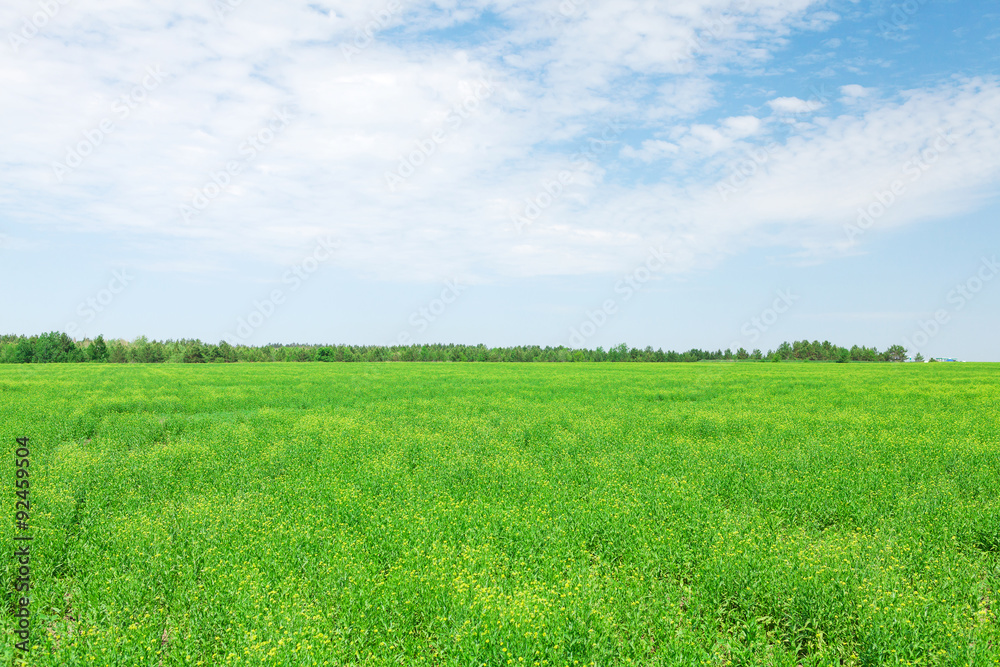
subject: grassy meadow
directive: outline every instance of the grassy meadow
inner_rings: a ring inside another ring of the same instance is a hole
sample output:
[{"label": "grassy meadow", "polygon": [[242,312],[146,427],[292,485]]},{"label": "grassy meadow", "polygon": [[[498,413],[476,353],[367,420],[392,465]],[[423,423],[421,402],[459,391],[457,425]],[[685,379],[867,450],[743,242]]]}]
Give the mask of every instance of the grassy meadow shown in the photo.
[{"label": "grassy meadow", "polygon": [[8,449],[0,464],[5,585],[0,665],[13,661],[14,448],[16,436],[31,437],[32,593],[32,665],[770,665],[1000,665],[1000,367],[984,364],[360,364],[0,366],[0,437]]}]

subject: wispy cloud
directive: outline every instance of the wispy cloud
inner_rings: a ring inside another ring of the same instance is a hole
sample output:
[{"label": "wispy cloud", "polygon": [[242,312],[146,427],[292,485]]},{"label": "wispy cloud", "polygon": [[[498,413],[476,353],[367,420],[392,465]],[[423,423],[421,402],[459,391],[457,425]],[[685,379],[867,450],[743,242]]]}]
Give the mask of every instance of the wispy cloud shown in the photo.
[{"label": "wispy cloud", "polygon": [[794,114],[815,112],[824,106],[823,103],[816,100],[805,100],[795,97],[781,97],[767,102],[768,106],[777,113],[790,113]]},{"label": "wispy cloud", "polygon": [[[644,248],[665,243],[672,251],[671,273],[705,266],[748,245],[778,245],[819,257],[845,251],[842,226],[926,139],[947,125],[963,135],[945,158],[950,167],[929,172],[879,226],[888,229],[972,207],[995,190],[1000,162],[1000,83],[995,79],[952,79],[899,93],[871,94],[853,79],[834,83],[842,99],[825,101],[765,92],[739,110],[724,106],[725,79],[763,67],[798,33],[827,30],[841,19],[819,0],[633,2],[587,0],[564,12],[559,2],[475,1],[457,9],[442,3],[387,3],[383,0],[230,4],[221,16],[210,3],[181,0],[153,5],[103,0],[63,7],[28,44],[2,55],[0,120],[11,130],[0,165],[7,221],[15,225],[155,237],[162,244],[200,243],[199,267],[251,256],[276,262],[319,235],[335,234],[345,250],[332,262],[366,276],[436,280],[443,275],[469,276],[472,281],[508,276],[599,273],[627,267]],[[101,122],[117,99],[142,79],[149,63],[160,63],[172,78],[103,138],[99,148],[59,183],[52,167]],[[443,134],[433,153],[396,188],[386,188],[386,174],[441,129],[484,79],[494,87],[457,131]],[[222,186],[213,180],[277,109],[295,108],[295,119]],[[525,236],[513,231],[509,216],[562,172],[572,176]],[[715,188],[745,156],[766,146],[769,157],[730,200],[721,200]],[[611,149],[582,161],[580,145],[613,119],[625,126]],[[0,23],[13,31],[36,4],[18,1],[0,8]],[[195,224],[185,224],[178,209],[211,190],[211,206],[199,207]],[[343,44],[361,50],[344,57]]]}]

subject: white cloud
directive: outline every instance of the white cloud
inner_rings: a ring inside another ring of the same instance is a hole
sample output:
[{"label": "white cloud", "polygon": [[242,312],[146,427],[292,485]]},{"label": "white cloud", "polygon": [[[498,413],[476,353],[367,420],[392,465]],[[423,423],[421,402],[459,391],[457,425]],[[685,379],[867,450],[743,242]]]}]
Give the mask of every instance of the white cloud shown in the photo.
[{"label": "white cloud", "polygon": [[851,84],[840,87],[841,96],[839,100],[841,104],[852,106],[860,104],[867,104],[871,102],[875,89],[871,88],[867,88],[856,84]]},{"label": "white cloud", "polygon": [[757,134],[761,127],[761,120],[753,116],[741,116],[726,118],[722,123],[727,132],[731,137],[738,138],[744,138]]},{"label": "white cloud", "polygon": [[674,155],[681,149],[675,144],[670,142],[659,140],[648,140],[643,142],[641,149],[636,149],[630,146],[625,146],[621,152],[622,157],[641,160],[648,163]]},{"label": "white cloud", "polygon": [[[185,0],[151,5],[125,0],[94,0],[85,11],[72,3],[17,52],[0,55],[0,119],[10,130],[1,164],[5,177],[0,187],[9,224],[35,228],[133,235],[182,252],[197,242],[197,267],[248,255],[281,261],[317,236],[331,234],[343,242],[342,267],[385,278],[434,278],[442,275],[523,276],[612,270],[660,241],[676,249],[677,271],[699,266],[750,242],[837,248],[844,222],[940,127],[956,128],[963,140],[894,207],[887,226],[961,209],[995,184],[1000,143],[992,118],[1000,117],[997,81],[951,83],[820,123],[786,126],[791,137],[775,139],[771,122],[748,115],[708,115],[725,92],[712,75],[765,63],[796,29],[828,25],[833,15],[809,16],[823,2],[772,0],[737,5],[719,1],[646,3],[635,0],[589,0],[564,15],[555,1],[537,5],[512,1],[468,3],[459,13],[445,4],[405,6],[372,31],[370,43],[358,38],[389,4],[381,0],[324,2],[317,11],[304,3],[273,4],[244,2],[220,19],[207,3]],[[487,26],[474,46],[429,42],[426,29],[460,25],[488,6],[511,27]],[[733,164],[773,143],[767,160],[736,196],[723,203],[715,188]],[[242,171],[187,225],[179,209],[236,160]],[[552,186],[564,171],[572,178],[523,234],[515,233],[510,216]],[[156,64],[170,75],[123,119],[113,109]],[[60,184],[52,170],[108,119],[113,129]],[[294,120],[246,160],[248,137],[262,133],[271,114],[287,107]],[[821,103],[783,96],[767,103],[778,115],[816,112]],[[416,154],[420,163],[393,193],[385,178]],[[5,4],[0,19],[12,27],[34,2]],[[635,182],[611,171],[618,156],[631,168],[648,167]],[[463,108],[483,76],[492,79],[495,90]],[[348,60],[341,50],[345,43],[361,49]]]},{"label": "white cloud", "polygon": [[866,97],[871,93],[870,89],[864,87],[856,84],[848,84],[840,87],[840,91],[845,98],[861,98]]},{"label": "white cloud", "polygon": [[649,119],[660,121],[691,116],[711,108],[717,104],[714,93],[717,87],[711,80],[703,77],[679,77],[659,86],[656,92],[656,96],[647,113]]},{"label": "white cloud", "polygon": [[782,114],[797,114],[814,112],[824,107],[823,103],[817,100],[805,100],[795,97],[780,97],[767,102],[774,112]]}]

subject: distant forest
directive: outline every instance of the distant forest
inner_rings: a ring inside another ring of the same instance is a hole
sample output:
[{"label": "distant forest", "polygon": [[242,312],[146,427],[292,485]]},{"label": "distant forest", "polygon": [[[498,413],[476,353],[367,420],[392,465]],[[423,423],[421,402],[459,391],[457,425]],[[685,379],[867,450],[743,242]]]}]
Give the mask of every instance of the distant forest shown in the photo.
[{"label": "distant forest", "polygon": [[[849,348],[837,346],[825,341],[783,343],[775,351],[718,350],[714,351],[695,349],[682,352],[632,348],[623,343],[606,350],[599,346],[595,350],[560,347],[523,346],[491,348],[483,345],[425,344],[383,346],[272,344],[262,346],[234,345],[224,341],[214,345],[195,339],[156,341],[141,337],[132,341],[106,340],[101,336],[76,342],[65,333],[52,332],[34,336],[0,335],[0,363],[225,363],[248,362],[685,362],[718,361],[774,362],[783,361],[870,362],[900,362],[908,360],[907,351],[898,344],[881,352],[876,348],[853,346]],[[918,353],[916,361],[924,360]]]}]

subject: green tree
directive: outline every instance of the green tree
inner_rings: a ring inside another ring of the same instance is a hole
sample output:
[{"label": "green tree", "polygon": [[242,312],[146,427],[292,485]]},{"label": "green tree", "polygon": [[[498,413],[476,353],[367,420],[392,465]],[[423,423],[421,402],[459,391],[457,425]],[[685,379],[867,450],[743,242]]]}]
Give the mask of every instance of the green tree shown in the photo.
[{"label": "green tree", "polygon": [[891,362],[905,362],[908,358],[906,349],[902,346],[897,344],[890,347],[886,352],[887,360]]},{"label": "green tree", "polygon": [[66,333],[50,332],[39,336],[35,345],[33,363],[66,363],[80,360],[74,341]]},{"label": "green tree", "polygon": [[112,340],[108,346],[108,363],[128,363],[128,351],[124,343],[119,340]]},{"label": "green tree", "polygon": [[33,341],[26,337],[22,337],[18,341],[13,355],[14,363],[30,363],[34,360],[35,352],[35,346]]},{"label": "green tree", "polygon": [[88,355],[91,361],[99,362],[103,362],[107,361],[108,355],[108,350],[103,335],[98,335],[87,349]]},{"label": "green tree", "polygon": [[238,361],[238,355],[236,349],[226,341],[222,339],[217,346],[218,354],[220,360],[226,363],[233,363]]},{"label": "green tree", "polygon": [[135,363],[161,363],[165,361],[167,355],[162,343],[158,341],[150,341],[144,336],[138,336],[129,347],[129,361]]},{"label": "green tree", "polygon": [[183,363],[206,363],[205,357],[201,343],[197,340],[190,342],[184,352],[183,359]]},{"label": "green tree", "polygon": [[629,361],[628,345],[623,342],[618,345],[611,348],[608,352],[608,361],[618,362],[623,361]]}]

